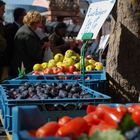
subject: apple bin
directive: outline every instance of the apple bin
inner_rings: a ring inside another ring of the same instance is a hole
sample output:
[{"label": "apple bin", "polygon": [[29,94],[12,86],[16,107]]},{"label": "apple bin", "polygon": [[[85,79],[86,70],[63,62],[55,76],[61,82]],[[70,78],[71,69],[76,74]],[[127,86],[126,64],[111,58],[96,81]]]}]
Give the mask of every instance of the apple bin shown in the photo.
[{"label": "apple bin", "polygon": [[[106,90],[107,88],[106,73],[105,69],[102,70],[85,72],[84,79],[85,77],[85,86],[87,86],[92,89],[100,92],[106,94],[107,90]],[[76,81],[80,83],[82,83],[83,79],[82,80],[83,76],[79,71],[79,73],[71,74],[62,74],[64,73],[58,74],[45,74],[47,75],[42,74],[34,75],[33,72],[29,73],[25,75],[21,78],[12,79],[15,80],[51,80],[53,83],[53,80],[62,80],[75,82]],[[11,82],[10,80],[9,83]]]},{"label": "apple bin", "polygon": [[[47,120],[57,119],[61,114],[65,115],[65,112],[69,113],[73,116],[76,115],[76,112],[83,114],[84,106],[85,106],[90,103],[90,104],[94,104],[96,105],[102,103],[109,103],[111,98],[111,97],[108,96],[96,91],[82,85],[77,82],[66,81],[58,80],[49,81],[45,80],[12,80],[8,81],[5,81],[0,87],[1,96],[0,98],[2,109],[2,117],[4,121],[4,127],[7,131],[11,132],[12,130],[12,117],[13,119],[12,108],[15,106],[28,106],[35,105],[40,106],[44,110],[49,112],[46,116]],[[50,114],[56,111],[59,111],[60,113],[57,112],[55,115]],[[58,95],[55,94],[60,94]]]}]

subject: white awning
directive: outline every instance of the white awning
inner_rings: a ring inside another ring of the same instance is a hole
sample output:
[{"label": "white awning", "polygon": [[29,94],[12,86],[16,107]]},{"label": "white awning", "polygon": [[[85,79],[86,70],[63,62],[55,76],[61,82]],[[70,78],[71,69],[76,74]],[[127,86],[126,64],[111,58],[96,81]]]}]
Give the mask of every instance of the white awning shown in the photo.
[{"label": "white awning", "polygon": [[3,0],[6,4],[10,4],[13,5],[11,4],[16,5],[28,5],[37,6],[44,7],[48,8],[49,6],[49,1],[45,0]]}]

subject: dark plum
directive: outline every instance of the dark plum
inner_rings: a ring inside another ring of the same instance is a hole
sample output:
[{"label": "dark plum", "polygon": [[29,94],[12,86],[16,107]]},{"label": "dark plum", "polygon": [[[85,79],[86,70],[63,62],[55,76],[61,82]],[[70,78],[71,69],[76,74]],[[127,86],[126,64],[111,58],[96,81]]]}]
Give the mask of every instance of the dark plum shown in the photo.
[{"label": "dark plum", "polygon": [[68,93],[68,98],[72,98],[73,94],[72,93]]},{"label": "dark plum", "polygon": [[22,92],[21,95],[21,99],[27,99],[29,96],[28,91],[26,90]]},{"label": "dark plum", "polygon": [[68,91],[70,91],[72,87],[72,86],[73,85],[70,84],[66,85],[65,89]]},{"label": "dark plum", "polygon": [[64,89],[65,88],[64,84],[60,83],[57,85],[57,89]]},{"label": "dark plum", "polygon": [[63,90],[59,90],[59,97],[64,98],[68,96],[68,95],[67,91]]},{"label": "dark plum", "polygon": [[57,85],[57,83],[56,83],[49,84],[53,87],[56,87]]},{"label": "dark plum", "polygon": [[92,98],[92,95],[87,93],[83,95],[83,98]]},{"label": "dark plum", "polygon": [[81,92],[81,88],[79,87],[72,87],[70,91],[72,93],[74,93]]},{"label": "dark plum", "polygon": [[73,83],[72,86],[75,87],[79,87],[79,84],[77,83]]},{"label": "dark plum", "polygon": [[80,98],[80,95],[78,93],[74,93],[76,94],[73,94],[72,98]]},{"label": "dark plum", "polygon": [[50,92],[52,97],[54,97],[58,96],[59,93],[58,89],[54,88],[52,88]]},{"label": "dark plum", "polygon": [[35,100],[36,100],[40,99],[39,96],[35,95],[31,98]]}]

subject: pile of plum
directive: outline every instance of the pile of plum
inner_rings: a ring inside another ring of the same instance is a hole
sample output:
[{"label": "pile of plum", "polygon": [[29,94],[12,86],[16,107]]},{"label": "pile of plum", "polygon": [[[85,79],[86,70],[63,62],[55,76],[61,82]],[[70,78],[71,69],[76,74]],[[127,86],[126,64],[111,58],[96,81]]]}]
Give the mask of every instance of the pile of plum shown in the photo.
[{"label": "pile of plum", "polygon": [[27,82],[22,85],[21,85],[17,88],[7,88],[6,90],[7,98],[10,99],[17,99],[17,100],[21,99],[36,100],[53,99],[71,98],[93,98],[93,95],[88,93],[87,92],[82,90],[81,86],[77,83],[53,83],[49,84],[43,83],[38,83],[32,84]]}]

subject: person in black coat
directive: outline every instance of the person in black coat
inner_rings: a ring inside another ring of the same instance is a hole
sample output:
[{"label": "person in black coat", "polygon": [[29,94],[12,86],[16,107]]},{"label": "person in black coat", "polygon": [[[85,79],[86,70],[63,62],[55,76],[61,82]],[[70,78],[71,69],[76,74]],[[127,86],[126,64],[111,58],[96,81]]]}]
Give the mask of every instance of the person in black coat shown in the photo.
[{"label": "person in black coat", "polygon": [[5,60],[5,52],[7,45],[5,37],[5,28],[4,23],[3,25],[4,20],[3,16],[5,11],[5,2],[4,2],[1,0],[0,1],[0,81],[3,80],[3,75],[5,64],[6,63]]},{"label": "person in black coat", "polygon": [[13,54],[14,44],[14,37],[17,31],[23,24],[23,19],[26,14],[26,10],[23,8],[16,8],[13,13],[14,21],[13,23],[8,23],[5,27],[6,34],[7,46],[6,53],[7,51],[8,66],[10,62],[11,60],[11,58]]},{"label": "person in black coat", "polygon": [[9,78],[10,78],[12,74],[11,73],[11,64],[10,66],[11,62],[11,59],[13,55],[14,45],[14,37],[17,31],[23,24],[23,19],[26,14],[26,10],[23,8],[16,8],[13,13],[14,21],[13,23],[9,23],[5,26],[6,36],[7,43],[6,54],[7,61],[8,71]]},{"label": "person in black coat", "polygon": [[14,54],[12,58],[12,77],[14,77],[18,76],[18,67],[21,68],[21,64],[23,63],[23,64],[26,69],[26,73],[28,73],[32,71],[34,64],[38,63],[42,63],[44,53],[44,49],[46,46],[41,41],[37,35],[36,36],[35,30],[36,30],[39,25],[40,27],[41,21],[41,16],[39,12],[35,11],[31,11],[27,13],[23,20],[24,24],[17,32],[15,36],[14,42],[15,44]]}]

